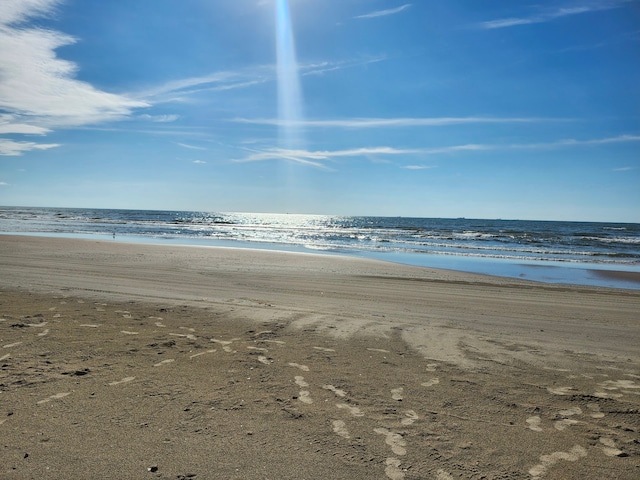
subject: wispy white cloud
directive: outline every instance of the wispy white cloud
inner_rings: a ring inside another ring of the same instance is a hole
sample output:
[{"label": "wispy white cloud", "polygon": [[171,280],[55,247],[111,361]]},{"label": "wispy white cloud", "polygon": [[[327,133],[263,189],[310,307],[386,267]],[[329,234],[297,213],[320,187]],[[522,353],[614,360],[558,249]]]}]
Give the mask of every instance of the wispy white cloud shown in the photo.
[{"label": "wispy white cloud", "polygon": [[570,147],[595,146],[619,143],[640,142],[640,135],[620,135],[615,137],[608,137],[596,139],[586,139],[582,140],[570,139],[565,139],[549,142],[510,144],[472,144],[425,149],[422,151],[427,154],[442,153],[452,153],[458,151],[478,151],[501,150],[539,150]]},{"label": "wispy white cloud", "polygon": [[49,14],[64,0],[3,0],[0,4],[0,24],[7,24],[5,25],[17,24],[25,21],[29,18],[33,18]]},{"label": "wispy white cloud", "polygon": [[[506,150],[541,150],[559,148],[599,145],[640,141],[640,135],[621,135],[621,136],[596,139],[577,140],[573,139],[566,139],[557,141],[525,144],[465,144],[435,147],[415,148],[397,148],[385,146],[379,147],[366,147],[337,150],[322,150],[316,151],[300,149],[285,149],[277,148],[262,150],[251,150],[250,154],[244,157],[231,160],[236,163],[246,163],[279,160],[286,160],[305,165],[321,168],[328,168],[326,163],[339,158],[352,157],[379,158],[399,156],[414,157],[440,155],[448,155],[465,152],[480,152]],[[414,169],[433,168],[431,167],[412,164],[402,168]]]},{"label": "wispy white cloud", "polygon": [[185,101],[189,96],[206,91],[222,91],[248,87],[267,82],[274,78],[273,67],[257,67],[251,69],[232,71],[224,71],[216,72],[206,75],[173,80],[139,92],[134,96],[148,102],[159,103],[178,101]]},{"label": "wispy white cloud", "polygon": [[142,120],[145,120],[157,123],[169,123],[177,121],[181,117],[178,115],[169,114],[161,115],[156,115],[144,114],[139,116]]},{"label": "wispy white cloud", "polygon": [[[232,160],[237,163],[244,163],[279,160],[287,160],[304,165],[327,169],[326,163],[338,158],[351,157],[363,157],[373,159],[377,159],[391,156],[424,154],[429,152],[436,153],[436,149],[406,149],[383,146],[381,147],[365,147],[330,151],[328,150],[312,151],[300,149],[283,149],[279,148],[269,149],[262,151],[256,151],[245,157]],[[449,147],[450,148],[463,149],[465,146]],[[443,149],[437,149],[438,152]]]},{"label": "wispy white cloud", "polygon": [[0,187],[4,186],[8,186],[9,184],[6,182],[0,181]]},{"label": "wispy white cloud", "polygon": [[369,19],[374,18],[391,15],[399,13],[411,7],[413,4],[405,4],[396,8],[389,9],[376,11],[354,17],[354,18],[359,19]]},{"label": "wispy white cloud", "polygon": [[246,157],[233,161],[242,163],[278,159],[289,157],[294,157],[305,158],[311,160],[329,160],[338,157],[348,157],[370,155],[393,155],[418,153],[423,150],[409,149],[398,149],[390,147],[376,147],[368,148],[364,147],[360,148],[329,151],[325,150],[319,151],[312,151],[300,149],[285,149],[277,148],[253,153]]},{"label": "wispy white cloud", "polygon": [[372,57],[374,58],[357,59],[329,62],[328,61],[317,63],[301,64],[299,67],[300,74],[303,76],[317,75],[321,75],[329,72],[343,70],[343,69],[359,67],[384,61],[389,58],[385,56]]},{"label": "wispy white cloud", "polygon": [[205,161],[199,160],[195,160],[191,163],[197,164],[201,164],[200,165],[208,163]]},{"label": "wispy white cloud", "polygon": [[[102,91],[85,82],[76,79],[77,64],[57,57],[57,49],[75,43],[74,38],[61,32],[44,29],[29,23],[34,18],[52,14],[62,0],[3,0],[0,4],[0,109],[6,113],[0,122],[0,134],[45,134],[58,127],[80,126],[121,119],[130,115],[134,109],[148,106],[148,104],[125,96]],[[51,148],[51,144],[38,146],[31,142],[19,142],[3,140],[2,155],[18,155],[30,150]]]},{"label": "wispy white cloud", "polygon": [[636,167],[626,166],[628,167],[624,167],[614,168],[613,171],[618,172],[623,172],[635,170],[638,168]]},{"label": "wispy white cloud", "polygon": [[480,23],[480,27],[486,29],[494,29],[549,22],[560,18],[582,14],[617,8],[621,6],[623,2],[608,1],[597,3],[581,6],[558,8],[557,9],[533,14],[528,16],[520,17],[515,17],[505,18],[487,21]]},{"label": "wispy white cloud", "polygon": [[195,150],[208,150],[204,147],[196,146],[179,142],[176,144],[184,148]]},{"label": "wispy white cloud", "polygon": [[0,134],[12,134],[35,135],[43,135],[50,132],[52,130],[40,126],[23,123],[14,115],[4,115],[0,114]]},{"label": "wispy white cloud", "polygon": [[33,142],[20,142],[8,139],[0,138],[0,156],[19,156],[27,152],[35,150],[46,150],[61,146],[58,144],[41,144]]},{"label": "wispy white cloud", "polygon": [[401,127],[417,127],[440,126],[471,124],[492,124],[525,123],[560,121],[564,119],[556,119],[516,117],[419,117],[417,118],[362,118],[319,120],[303,120],[297,122],[293,125],[280,119],[255,119],[239,118],[233,119],[234,122],[252,124],[278,126],[288,126],[330,128],[378,128]]},{"label": "wispy white cloud", "polygon": [[[252,87],[277,80],[276,79],[277,70],[275,65],[262,65],[237,70],[221,71],[215,72],[205,75],[172,80],[137,92],[133,96],[143,101],[155,104],[159,103],[180,102],[188,101],[190,97],[205,92],[219,92]],[[344,60],[340,61],[308,63],[302,63],[298,65],[298,70],[303,76],[324,74],[328,72],[357,67],[384,61],[388,57],[380,56],[371,58]]]},{"label": "wispy white cloud", "polygon": [[617,143],[621,143],[636,142],[640,141],[640,135],[630,135],[627,134],[614,137],[610,137],[595,139],[578,140],[574,139],[565,139],[554,142],[533,144],[513,145],[510,147],[517,148],[545,148],[554,147],[577,146],[588,146],[603,145]]},{"label": "wispy white cloud", "polygon": [[341,157],[375,156],[384,155],[395,155],[416,153],[416,150],[404,149],[396,149],[389,147],[375,147],[373,148],[362,148],[328,151],[312,151],[300,149],[285,149],[279,148],[269,149],[262,151],[256,151],[245,157],[232,160],[237,163],[245,163],[278,160],[286,160],[305,165],[320,168],[328,168],[325,162]]},{"label": "wispy white cloud", "polygon": [[[59,32],[16,23],[45,12],[60,2],[53,0],[32,0],[24,5],[19,1],[9,0],[2,6],[7,16],[0,16],[0,108],[15,115],[27,115],[36,119],[43,127],[81,125],[122,118],[130,115],[133,109],[147,106],[147,104],[124,96],[105,92],[75,78],[77,67],[74,63],[57,57],[56,49],[76,42],[74,38]],[[19,13],[11,12],[13,6]]]},{"label": "wispy white cloud", "polygon": [[436,168],[432,166],[420,165],[405,165],[407,166],[403,166],[400,168],[411,170],[420,170]]}]

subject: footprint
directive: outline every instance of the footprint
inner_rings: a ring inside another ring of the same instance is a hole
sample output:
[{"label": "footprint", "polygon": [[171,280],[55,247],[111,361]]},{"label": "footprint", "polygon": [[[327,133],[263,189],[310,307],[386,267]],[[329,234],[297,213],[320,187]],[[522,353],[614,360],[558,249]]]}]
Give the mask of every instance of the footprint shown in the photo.
[{"label": "footprint", "polygon": [[[557,430],[564,431],[568,426],[576,424],[581,422],[572,419],[564,418],[564,419],[554,422],[554,426]],[[558,412],[558,415],[565,417],[570,417],[570,416],[582,414],[581,408],[577,407],[572,408],[568,409]]]},{"label": "footprint", "polygon": [[7,354],[3,355],[1,358],[0,356],[0,361],[6,360],[6,359],[10,358],[10,354]]},{"label": "footprint", "polygon": [[617,448],[613,439],[608,437],[601,437],[599,440],[602,445],[604,445],[602,449],[605,455],[613,457],[626,457],[627,455],[622,451]]},{"label": "footprint", "polygon": [[633,380],[619,380],[615,381],[609,380],[598,385],[605,390],[633,389],[640,389],[640,385],[636,384]]},{"label": "footprint", "polygon": [[309,367],[305,365],[303,365],[296,363],[288,363],[289,366],[296,368],[298,368],[303,371],[308,372],[310,371]]},{"label": "footprint", "polygon": [[153,365],[155,367],[157,367],[171,363],[175,361],[175,359],[167,359]]},{"label": "footprint", "polygon": [[559,414],[560,415],[565,417],[582,414],[582,409],[578,407],[574,407],[572,408],[560,411]]},{"label": "footprint", "polygon": [[368,351],[384,353],[390,353],[390,351],[384,349],[372,348],[367,348]]},{"label": "footprint", "polygon": [[166,324],[165,326],[162,322],[158,321],[159,322],[155,322],[154,325],[161,328],[166,328]]},{"label": "footprint", "polygon": [[596,419],[600,418],[603,418],[605,415],[605,413],[601,412],[599,405],[596,403],[591,403],[587,405],[587,408],[592,412],[589,416]]},{"label": "footprint", "polygon": [[554,426],[557,430],[561,431],[565,430],[568,426],[580,423],[579,421],[571,419],[565,419],[558,421],[554,422]]},{"label": "footprint", "polygon": [[617,393],[619,394],[600,391],[596,391],[593,395],[596,397],[601,398],[607,398],[618,399],[624,396],[620,393]]},{"label": "footprint", "polygon": [[569,395],[572,390],[575,388],[566,386],[567,387],[548,387],[547,390],[548,392],[553,394],[562,396],[567,395]]},{"label": "footprint", "polygon": [[41,332],[37,334],[37,336],[42,337],[48,335],[50,331],[49,329],[46,329]]},{"label": "footprint", "polygon": [[128,331],[124,330],[119,333],[121,333],[129,335],[138,335],[139,333],[140,332]]},{"label": "footprint", "polygon": [[390,446],[393,453],[397,455],[402,456],[406,455],[406,442],[403,438],[402,435],[392,432],[385,428],[375,428],[374,432],[385,436],[385,443]]},{"label": "footprint", "polygon": [[346,425],[344,421],[340,420],[335,420],[332,422],[333,426],[333,431],[340,436],[344,438],[349,439],[350,435],[347,429],[346,430]]},{"label": "footprint", "polygon": [[234,339],[230,341],[227,341],[215,339],[210,339],[210,341],[222,345],[223,351],[227,352],[228,353],[237,353],[230,346],[233,342],[233,341],[238,339]]},{"label": "footprint", "polygon": [[303,390],[299,392],[298,400],[306,404],[312,404],[313,400],[310,396],[310,392],[305,390]]},{"label": "footprint", "polygon": [[411,410],[409,410],[405,412],[405,418],[402,419],[401,422],[402,425],[407,426],[411,425],[416,422],[419,418],[415,411]]},{"label": "footprint", "polygon": [[12,348],[17,346],[23,343],[23,342],[19,341],[21,342],[17,342],[10,344],[4,345],[3,348]]},{"label": "footprint", "polygon": [[302,388],[306,388],[310,386],[309,385],[304,379],[304,377],[300,376],[296,376],[295,379],[295,384]]},{"label": "footprint", "polygon": [[529,474],[535,479],[539,478],[545,475],[550,468],[561,460],[574,462],[588,455],[586,449],[576,444],[569,452],[554,452],[550,454],[541,456],[540,459],[541,463],[533,467],[529,470]]},{"label": "footprint", "polygon": [[427,364],[426,369],[427,372],[435,372],[438,365],[433,363],[431,364]]},{"label": "footprint", "polygon": [[271,330],[264,330],[266,331],[261,331],[254,334],[253,336],[256,337],[263,335],[271,335],[275,333]]},{"label": "footprint", "polygon": [[61,393],[55,394],[45,399],[38,401],[37,404],[43,404],[51,401],[54,400],[66,397],[66,396],[70,395],[71,392],[67,392],[65,393]]},{"label": "footprint", "polygon": [[197,353],[190,356],[189,358],[192,359],[199,356],[204,355],[208,353],[213,353],[217,351],[215,349],[211,349],[206,351]]},{"label": "footprint", "polygon": [[268,365],[269,365],[274,362],[273,361],[268,359],[266,356],[262,356],[262,355],[258,357],[258,361],[263,364]]},{"label": "footprint", "polygon": [[173,333],[169,333],[169,336],[175,336],[192,340],[197,340],[197,338],[195,335],[191,334],[183,334]]},{"label": "footprint", "polygon": [[394,400],[398,401],[402,401],[403,399],[403,387],[398,387],[400,388],[392,389],[391,392],[393,401]]},{"label": "footprint", "polygon": [[[308,404],[312,404],[314,402],[310,396],[310,392],[306,390],[301,390],[298,395],[298,400],[304,403]],[[309,385],[302,376],[294,376],[296,385],[303,389],[309,387]]]},{"label": "footprint", "polygon": [[332,391],[336,396],[340,397],[344,397],[347,395],[345,391],[340,389],[337,389],[335,386],[331,385],[323,385],[322,388],[326,390]]},{"label": "footprint", "polygon": [[264,352],[268,352],[268,349],[260,347],[251,346],[247,346],[247,349]]},{"label": "footprint", "polygon": [[434,378],[426,382],[423,382],[421,385],[425,387],[430,387],[436,385],[440,383],[439,378]]},{"label": "footprint", "polygon": [[80,327],[97,328],[100,326],[97,324],[81,324]]},{"label": "footprint", "polygon": [[113,386],[121,384],[130,382],[134,380],[136,378],[134,377],[126,377],[119,381],[110,382],[108,385]]},{"label": "footprint", "polygon": [[528,424],[528,428],[531,430],[539,432],[543,430],[540,426],[541,420],[542,419],[538,416],[534,416],[527,419],[526,422]]},{"label": "footprint", "polygon": [[386,464],[385,473],[389,479],[394,480],[401,480],[405,478],[405,473],[400,469],[401,461],[395,458],[387,458],[385,464]]},{"label": "footprint", "polygon": [[33,323],[26,324],[30,327],[42,327],[46,326],[48,322],[44,321],[40,323],[35,324]]},{"label": "footprint", "polygon": [[348,410],[351,415],[357,417],[361,417],[365,415],[358,407],[347,405],[349,404],[336,404],[336,407],[340,409],[344,409]]}]

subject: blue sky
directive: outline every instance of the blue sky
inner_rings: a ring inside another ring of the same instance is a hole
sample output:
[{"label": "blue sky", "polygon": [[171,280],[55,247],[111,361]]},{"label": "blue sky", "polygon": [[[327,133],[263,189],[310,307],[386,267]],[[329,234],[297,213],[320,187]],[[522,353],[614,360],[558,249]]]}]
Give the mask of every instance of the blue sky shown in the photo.
[{"label": "blue sky", "polygon": [[640,221],[640,0],[576,0],[536,2],[449,0],[2,0],[0,7],[0,201],[2,205],[157,209],[571,220]]}]

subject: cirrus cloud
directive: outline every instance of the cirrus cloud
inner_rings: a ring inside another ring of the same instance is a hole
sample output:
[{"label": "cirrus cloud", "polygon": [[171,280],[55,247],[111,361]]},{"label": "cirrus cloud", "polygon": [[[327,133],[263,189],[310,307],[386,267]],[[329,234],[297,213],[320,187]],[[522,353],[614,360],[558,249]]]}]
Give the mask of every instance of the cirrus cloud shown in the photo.
[{"label": "cirrus cloud", "polygon": [[369,19],[374,18],[391,15],[399,13],[411,7],[413,4],[405,4],[395,8],[376,11],[354,17],[354,18],[359,19]]},{"label": "cirrus cloud", "polygon": [[36,150],[46,150],[61,146],[58,144],[44,144],[32,142],[23,142],[0,138],[0,156],[20,156],[29,151]]},{"label": "cirrus cloud", "polygon": [[608,1],[581,6],[567,7],[563,7],[522,17],[511,17],[481,22],[480,27],[484,29],[492,29],[505,28],[523,25],[535,24],[548,22],[562,18],[577,15],[612,9],[620,7],[622,2]]},{"label": "cirrus cloud", "polygon": [[[150,106],[146,103],[118,94],[106,92],[76,78],[78,68],[76,64],[58,57],[57,49],[75,43],[76,39],[59,31],[43,29],[28,22],[33,19],[51,14],[62,0],[3,0],[0,4],[0,110],[7,113],[0,118],[0,134],[45,134],[56,128],[88,125],[125,118],[135,109]],[[4,139],[2,145],[2,155],[19,155],[29,150],[52,148],[52,144],[45,145]]]},{"label": "cirrus cloud", "polygon": [[[365,147],[337,150],[315,150],[272,148],[261,150],[251,150],[249,155],[231,161],[235,163],[247,163],[280,160],[286,160],[303,165],[327,169],[326,163],[338,158],[353,157],[361,157],[373,159],[398,156],[411,157],[424,157],[438,155],[451,155],[466,152],[479,152],[515,150],[547,150],[577,147],[583,147],[634,142],[640,142],[640,135],[631,135],[627,134],[613,137],[580,140],[572,139],[566,139],[549,142],[522,144],[465,144],[416,148],[398,148],[386,146],[376,147]],[[413,164],[402,168],[414,169],[429,168]]]}]

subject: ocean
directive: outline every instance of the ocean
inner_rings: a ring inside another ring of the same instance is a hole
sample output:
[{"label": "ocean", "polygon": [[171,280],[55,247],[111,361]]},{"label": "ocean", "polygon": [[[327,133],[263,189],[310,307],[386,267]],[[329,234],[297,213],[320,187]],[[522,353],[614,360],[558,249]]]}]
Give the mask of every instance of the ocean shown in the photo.
[{"label": "ocean", "polygon": [[[242,213],[15,207],[0,207],[0,233],[101,239],[112,241],[271,249],[357,256],[413,265],[443,268],[554,283],[569,283],[598,286],[640,289],[640,224],[618,223],[424,218]],[[610,272],[624,272],[621,276]]]}]

